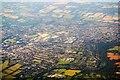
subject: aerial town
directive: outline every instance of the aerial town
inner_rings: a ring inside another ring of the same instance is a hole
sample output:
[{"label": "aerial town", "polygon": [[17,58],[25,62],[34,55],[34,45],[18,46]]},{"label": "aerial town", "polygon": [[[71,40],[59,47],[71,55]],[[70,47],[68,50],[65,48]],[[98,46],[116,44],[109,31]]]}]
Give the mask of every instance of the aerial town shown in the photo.
[{"label": "aerial town", "polygon": [[6,3],[2,3],[2,12],[0,13],[0,17],[2,17],[2,22],[0,23],[2,38],[0,42],[2,46],[2,48],[0,51],[2,54],[0,55],[2,63],[0,63],[1,70],[2,74],[2,80],[9,80],[7,79],[14,80],[78,80],[82,79],[97,80],[107,80],[111,78],[117,80],[120,76],[120,46],[118,43],[119,37],[119,33],[118,28],[119,30],[118,7],[119,9],[118,3],[104,3],[100,2],[92,3],[77,3],[73,2],[65,3],[55,3],[57,2],[51,3],[47,2],[35,3],[30,2],[26,3],[14,2],[9,3],[5,2]]}]

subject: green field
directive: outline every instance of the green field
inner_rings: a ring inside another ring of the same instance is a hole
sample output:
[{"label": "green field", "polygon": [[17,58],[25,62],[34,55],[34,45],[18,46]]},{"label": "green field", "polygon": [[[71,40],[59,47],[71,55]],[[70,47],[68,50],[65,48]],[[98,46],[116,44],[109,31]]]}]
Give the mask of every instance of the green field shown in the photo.
[{"label": "green field", "polygon": [[57,63],[60,64],[68,64],[72,61],[65,61],[61,60]]},{"label": "green field", "polygon": [[70,20],[75,16],[70,14],[69,14],[65,14],[64,17],[66,19]]},{"label": "green field", "polygon": [[62,73],[66,71],[66,69],[54,69],[53,71],[55,72]]}]

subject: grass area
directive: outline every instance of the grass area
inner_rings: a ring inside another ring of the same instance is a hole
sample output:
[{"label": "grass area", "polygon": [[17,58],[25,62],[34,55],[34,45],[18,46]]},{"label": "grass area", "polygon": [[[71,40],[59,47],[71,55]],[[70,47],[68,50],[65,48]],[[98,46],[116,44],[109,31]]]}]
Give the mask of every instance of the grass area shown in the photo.
[{"label": "grass area", "polygon": [[23,65],[17,64],[11,67],[7,69],[9,69],[14,71],[21,67]]},{"label": "grass area", "polygon": [[79,75],[79,77],[83,75],[82,73],[77,75],[78,77]]},{"label": "grass area", "polygon": [[66,69],[54,69],[53,71],[55,72],[62,73],[66,71]]},{"label": "grass area", "polygon": [[41,63],[41,60],[39,60],[33,59],[35,60],[31,60],[36,63]]},{"label": "grass area", "polygon": [[45,33],[41,34],[39,32],[39,35],[43,38],[49,35],[50,34]]},{"label": "grass area", "polygon": [[[21,72],[21,70],[17,70],[18,68],[20,68],[22,65],[19,64],[15,64],[14,66],[11,67],[10,68],[6,69],[2,72],[2,77],[6,79],[6,78],[10,78],[11,79],[15,78],[15,75],[19,74]],[[17,71],[16,71],[17,70]],[[14,72],[15,71],[15,72]]]},{"label": "grass area", "polygon": [[66,50],[67,53],[72,53],[74,51],[72,50]]},{"label": "grass area", "polygon": [[7,76],[9,74],[3,73],[2,72],[2,77]]},{"label": "grass area", "polygon": [[41,13],[38,15],[42,16],[46,16],[46,14],[45,13]]},{"label": "grass area", "polygon": [[74,61],[74,58],[65,58],[67,59],[62,59],[57,63],[60,64],[68,64],[73,61]]},{"label": "grass area", "polygon": [[61,60],[57,63],[60,64],[68,64],[72,61],[67,61]]},{"label": "grass area", "polygon": [[46,76],[50,73],[46,73],[42,76]]},{"label": "grass area", "polygon": [[2,72],[2,65],[4,64],[0,63],[0,72]]},{"label": "grass area", "polygon": [[78,52],[79,55],[82,55],[84,53],[82,52]]},{"label": "grass area", "polygon": [[85,74],[84,78],[88,78],[86,79],[90,78],[88,74]]},{"label": "grass area", "polygon": [[111,51],[113,50],[116,50],[120,52],[120,46],[114,46],[113,48],[107,49]]},{"label": "grass area", "polygon": [[33,80],[33,78],[27,78],[27,80]]},{"label": "grass area", "polygon": [[92,63],[94,61],[89,60],[85,61],[88,63]]},{"label": "grass area", "polygon": [[78,60],[74,60],[74,63],[78,63]]},{"label": "grass area", "polygon": [[16,43],[16,39],[12,38],[14,39],[9,39],[11,38],[7,39],[2,43],[9,45],[10,43],[14,43],[12,44]]},{"label": "grass area", "polygon": [[75,16],[70,14],[65,14],[64,17],[65,18],[69,20],[70,20]]},{"label": "grass area", "polygon": [[64,74],[69,76],[73,76],[77,73],[81,72],[81,70],[66,70]]},{"label": "grass area", "polygon": [[9,61],[7,60],[3,63],[2,68],[2,70],[8,67],[8,65]]},{"label": "grass area", "polygon": [[12,74],[14,76],[20,73],[22,71],[18,70]]},{"label": "grass area", "polygon": [[15,71],[13,71],[8,69],[7,68],[4,72],[9,74],[13,72]]},{"label": "grass area", "polygon": [[76,51],[71,52],[74,54],[75,54],[78,52]]},{"label": "grass area", "polygon": [[13,80],[13,78],[17,78],[11,75],[6,75],[8,76],[4,77],[5,78],[8,80],[11,79],[9,80]]},{"label": "grass area", "polygon": [[26,22],[26,20],[21,18],[22,19],[20,19],[16,21],[22,22]]},{"label": "grass area", "polygon": [[100,78],[105,77],[99,74],[93,73],[89,73],[91,74],[86,74],[82,77],[89,79],[88,78],[94,79],[95,78]]},{"label": "grass area", "polygon": [[39,35],[35,34],[34,34],[27,37],[29,38],[33,38]]}]

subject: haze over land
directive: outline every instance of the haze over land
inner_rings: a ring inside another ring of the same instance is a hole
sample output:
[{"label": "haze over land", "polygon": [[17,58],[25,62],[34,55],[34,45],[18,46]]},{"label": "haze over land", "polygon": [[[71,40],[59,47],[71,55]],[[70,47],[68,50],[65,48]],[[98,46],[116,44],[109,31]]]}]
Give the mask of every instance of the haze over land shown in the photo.
[{"label": "haze over land", "polygon": [[2,2],[119,2],[119,0],[2,0]]},{"label": "haze over land", "polygon": [[26,3],[14,2],[6,2],[2,4],[2,12],[0,15],[2,18],[2,22],[0,23],[2,36],[1,45],[2,43],[2,62],[0,66],[2,66],[2,75],[3,79],[9,79],[7,78],[14,79],[30,79],[34,80],[41,79],[46,80],[46,79],[50,80],[59,79],[67,80],[80,79],[110,79],[108,78],[118,79],[120,72],[120,54],[118,40],[119,33],[118,30],[119,21],[118,16],[118,2],[106,2],[104,3],[100,2],[82,3],[70,2],[66,3],[50,2],[30,2]]}]

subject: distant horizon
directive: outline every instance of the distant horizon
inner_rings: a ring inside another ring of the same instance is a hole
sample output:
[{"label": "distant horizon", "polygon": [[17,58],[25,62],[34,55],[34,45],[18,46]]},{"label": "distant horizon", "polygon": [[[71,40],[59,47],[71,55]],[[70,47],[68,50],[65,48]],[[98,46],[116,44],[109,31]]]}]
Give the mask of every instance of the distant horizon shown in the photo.
[{"label": "distant horizon", "polygon": [[119,0],[96,0],[98,1],[94,0],[1,0],[1,2],[119,2]]}]

